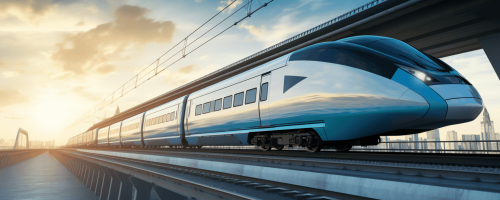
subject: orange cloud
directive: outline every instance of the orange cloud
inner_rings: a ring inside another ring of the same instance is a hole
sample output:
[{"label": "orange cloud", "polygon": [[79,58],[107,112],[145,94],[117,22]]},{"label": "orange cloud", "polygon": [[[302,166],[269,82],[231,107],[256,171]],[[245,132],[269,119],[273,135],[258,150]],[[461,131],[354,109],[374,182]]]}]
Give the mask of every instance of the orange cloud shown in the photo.
[{"label": "orange cloud", "polygon": [[131,48],[138,47],[144,44],[152,42],[159,43],[167,43],[171,42],[175,28],[175,24],[171,21],[157,21],[145,17],[146,13],[150,10],[137,6],[124,5],[116,9],[114,14],[115,18],[113,22],[101,24],[94,28],[85,32],[81,32],[76,34],[66,34],[63,42],[56,44],[57,50],[51,55],[51,59],[61,65],[64,71],[71,72],[77,75],[86,75],[90,73],[107,74],[113,72],[116,68],[111,64],[112,60],[123,59],[120,55],[126,50]]},{"label": "orange cloud", "polygon": [[10,15],[16,16],[18,18],[26,21],[37,22],[53,7],[58,5],[51,0],[0,0],[0,18]]},{"label": "orange cloud", "polygon": [[29,102],[28,96],[24,94],[19,90],[13,89],[6,89],[0,88],[0,107],[4,107],[16,104],[20,104],[24,103]]}]

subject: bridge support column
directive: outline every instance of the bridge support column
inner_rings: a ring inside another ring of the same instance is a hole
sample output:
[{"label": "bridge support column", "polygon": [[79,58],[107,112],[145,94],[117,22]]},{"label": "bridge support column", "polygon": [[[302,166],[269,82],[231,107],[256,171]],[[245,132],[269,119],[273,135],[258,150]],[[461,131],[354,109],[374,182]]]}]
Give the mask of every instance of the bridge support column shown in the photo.
[{"label": "bridge support column", "polygon": [[99,166],[98,167],[99,173],[96,181],[95,190],[95,195],[99,196],[101,195],[102,187],[104,179],[105,174],[103,168]]},{"label": "bridge support column", "polygon": [[107,170],[103,167],[103,175],[101,186],[100,196],[99,200],[107,200],[109,195],[110,186],[111,182],[111,176]]},{"label": "bridge support column", "polygon": [[95,166],[93,164],[89,163],[90,167],[90,171],[87,177],[86,184],[86,186],[90,188],[91,187],[91,183],[93,178],[93,176],[96,170],[95,171]]},{"label": "bridge support column", "polygon": [[172,199],[179,200],[186,200],[190,198],[172,191],[155,185],[152,186],[154,192],[160,200],[168,200]]},{"label": "bridge support column", "polygon": [[114,171],[116,176],[117,176],[120,181],[119,195],[118,198],[120,200],[132,200],[132,184],[128,178],[128,175],[118,171]]},{"label": "bridge support column", "polygon": [[133,186],[132,194],[132,198],[133,200],[150,199],[151,190],[152,188],[152,184],[142,180],[138,179],[134,177],[130,176],[131,177],[128,177],[131,182]]},{"label": "bridge support column", "polygon": [[478,39],[495,71],[499,79],[500,79],[500,33],[490,35],[479,38]]},{"label": "bridge support column", "polygon": [[106,170],[109,172],[111,179],[109,189],[108,200],[117,200],[119,196],[121,182],[115,173],[115,170],[109,169]]},{"label": "bridge support column", "polygon": [[99,178],[100,172],[99,168],[96,166],[94,166],[94,171],[91,182],[90,183],[90,190],[95,192],[96,190],[96,186]]}]

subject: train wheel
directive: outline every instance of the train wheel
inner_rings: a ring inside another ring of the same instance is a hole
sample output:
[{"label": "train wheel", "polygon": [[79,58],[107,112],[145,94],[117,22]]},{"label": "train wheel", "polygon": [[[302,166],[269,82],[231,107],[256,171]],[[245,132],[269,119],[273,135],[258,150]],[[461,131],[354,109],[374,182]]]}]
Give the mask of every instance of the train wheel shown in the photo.
[{"label": "train wheel", "polygon": [[279,151],[283,150],[284,146],[285,145],[273,145],[274,148]]},{"label": "train wheel", "polygon": [[348,152],[352,147],[352,145],[334,145],[333,147],[337,150],[335,151],[342,152]]},{"label": "train wheel", "polygon": [[321,146],[321,139],[317,136],[314,135],[316,134],[310,131],[308,132],[312,135],[311,136],[307,136],[306,141],[307,144],[306,147],[307,152],[311,152],[312,153],[320,151],[322,149]]},{"label": "train wheel", "polygon": [[261,145],[261,149],[264,151],[270,151],[272,147],[271,145]]},{"label": "train wheel", "polygon": [[306,148],[307,152],[311,152],[312,153],[317,152],[321,150],[321,146],[319,145],[314,145],[316,146],[308,145],[310,146],[306,146]]}]

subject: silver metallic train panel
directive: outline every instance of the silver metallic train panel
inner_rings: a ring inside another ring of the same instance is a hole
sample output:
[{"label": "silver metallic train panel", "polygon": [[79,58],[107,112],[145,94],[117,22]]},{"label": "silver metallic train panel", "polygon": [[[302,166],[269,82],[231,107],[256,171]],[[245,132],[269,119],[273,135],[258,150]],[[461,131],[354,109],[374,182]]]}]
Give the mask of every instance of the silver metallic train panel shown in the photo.
[{"label": "silver metallic train panel", "polygon": [[98,131],[98,146],[109,146],[108,133],[109,135],[109,126],[103,128],[100,128]]},{"label": "silver metallic train panel", "polygon": [[[257,88],[257,92],[256,94],[259,94],[260,76],[259,76],[217,91],[190,100],[190,111],[187,126],[187,133],[191,135],[196,134],[234,130],[241,129],[247,129],[260,126],[260,120],[257,99],[258,95],[256,95],[256,98],[255,102],[245,105],[246,91],[252,89]],[[231,96],[232,100],[231,107],[226,109],[222,108],[219,111],[214,111],[196,116],[196,105],[204,105],[204,104],[221,98],[223,108],[224,102],[224,97]],[[234,107],[234,94],[244,92],[243,105]]]},{"label": "silver metallic train panel", "polygon": [[120,133],[120,136],[122,144],[127,146],[130,145],[142,145],[141,138],[141,125],[143,113],[137,115],[122,121],[122,129]]},{"label": "silver metallic train panel", "polygon": [[399,98],[398,102],[395,106],[399,107],[391,114],[392,121],[392,125],[395,126],[403,124],[409,122],[417,120],[423,117],[429,109],[429,105],[427,101],[420,95],[413,91],[409,89]]},{"label": "silver metallic train panel", "polygon": [[110,128],[108,136],[109,144],[111,146],[119,146],[121,145],[120,138],[120,134],[121,124],[122,122],[120,121],[110,126]]},{"label": "silver metallic train panel", "polygon": [[465,120],[470,121],[474,119],[482,112],[483,108],[482,100],[477,98],[459,98],[455,99],[451,99],[447,100],[446,101],[448,105],[448,112],[446,118],[446,119],[455,120]]},{"label": "silver metallic train panel", "polygon": [[[391,113],[397,111],[399,99],[408,88],[400,84],[378,75],[358,69],[337,64],[311,61],[290,61],[287,66],[273,71],[269,94],[271,115],[271,125],[276,125],[322,121],[326,123],[325,129],[328,140],[349,140],[387,131],[392,129]],[[284,76],[297,76],[306,78],[283,93]]]},{"label": "silver metallic train panel", "polygon": [[[180,138],[179,127],[180,114],[183,97],[174,100],[161,106],[155,108],[146,112],[144,120],[143,136],[143,140],[146,145],[175,145],[164,138],[175,136],[176,138]],[[174,119],[172,119],[171,114],[174,113]]]},{"label": "silver metallic train panel", "polygon": [[440,85],[434,85],[430,86],[433,90],[437,92],[442,98],[446,100],[456,98],[477,98],[481,99],[481,97],[478,92],[472,85],[460,84],[444,84]]}]

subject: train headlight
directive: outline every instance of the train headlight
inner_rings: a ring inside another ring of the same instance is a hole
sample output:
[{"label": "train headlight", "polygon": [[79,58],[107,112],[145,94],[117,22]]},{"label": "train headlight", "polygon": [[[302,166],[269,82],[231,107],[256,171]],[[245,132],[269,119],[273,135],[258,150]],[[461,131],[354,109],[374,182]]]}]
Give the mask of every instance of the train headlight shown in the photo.
[{"label": "train headlight", "polygon": [[414,76],[420,80],[425,83],[439,83],[439,81],[426,73],[416,69],[403,65],[395,63],[393,63],[397,66],[403,70],[404,70]]}]

